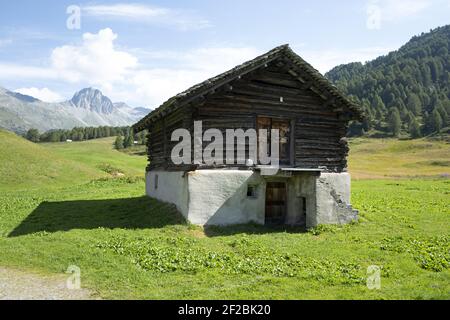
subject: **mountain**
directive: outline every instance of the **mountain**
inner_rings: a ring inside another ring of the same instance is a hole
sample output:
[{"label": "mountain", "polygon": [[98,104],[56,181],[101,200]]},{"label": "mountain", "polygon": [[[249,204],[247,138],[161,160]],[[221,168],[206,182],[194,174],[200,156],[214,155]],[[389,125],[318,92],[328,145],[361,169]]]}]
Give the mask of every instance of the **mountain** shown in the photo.
[{"label": "mountain", "polygon": [[114,104],[109,98],[103,95],[101,91],[93,88],[87,88],[75,93],[71,100],[59,103],[47,103],[33,97],[24,95],[1,88],[0,89],[0,127],[20,133],[24,132],[31,128],[35,128],[42,132],[54,129],[71,129],[75,127],[100,126],[126,126],[134,123],[146,115],[151,110],[143,108],[133,108],[123,103]]},{"label": "mountain", "polygon": [[414,37],[398,50],[364,64],[360,63],[352,63],[336,67],[325,75],[330,80],[345,93],[358,102],[364,107],[367,117],[363,124],[354,123],[349,130],[352,135],[360,135],[367,132],[400,135],[409,135],[415,137],[441,131],[449,126],[450,102],[450,24]]},{"label": "mountain", "polygon": [[114,106],[111,100],[107,97],[103,95],[101,91],[96,89],[90,88],[85,88],[78,92],[74,95],[70,102],[73,106],[77,108],[81,108],[95,112],[100,113],[106,114],[110,114],[113,112]]}]

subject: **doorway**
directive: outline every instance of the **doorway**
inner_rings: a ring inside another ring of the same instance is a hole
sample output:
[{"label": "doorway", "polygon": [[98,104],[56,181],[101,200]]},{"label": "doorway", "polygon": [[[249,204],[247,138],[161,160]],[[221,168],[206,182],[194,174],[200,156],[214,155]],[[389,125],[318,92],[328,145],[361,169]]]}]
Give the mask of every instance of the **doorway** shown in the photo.
[{"label": "doorway", "polygon": [[282,182],[268,182],[266,188],[266,199],[265,222],[266,225],[284,225],[286,221],[287,201],[287,194],[286,183]]}]

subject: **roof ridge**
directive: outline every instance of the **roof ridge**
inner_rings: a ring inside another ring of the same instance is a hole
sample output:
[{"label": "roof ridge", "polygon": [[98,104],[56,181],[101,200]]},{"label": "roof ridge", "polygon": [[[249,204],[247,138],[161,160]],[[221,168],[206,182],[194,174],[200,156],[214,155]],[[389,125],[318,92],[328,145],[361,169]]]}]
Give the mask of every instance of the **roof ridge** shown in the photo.
[{"label": "roof ridge", "polygon": [[363,113],[358,107],[344,96],[333,84],[311,65],[302,58],[290,48],[289,44],[284,44],[274,48],[269,51],[230,69],[220,74],[210,78],[200,83],[196,84],[184,91],[170,98],[133,126],[136,130],[143,130],[147,121],[165,110],[176,103],[180,102],[180,105],[187,102],[181,100],[185,99],[189,100],[189,95],[194,96],[221,86],[232,80],[237,73],[241,74],[250,72],[273,60],[279,55],[285,54],[292,62],[304,72],[308,74],[332,95],[340,100],[353,111],[360,115]]}]

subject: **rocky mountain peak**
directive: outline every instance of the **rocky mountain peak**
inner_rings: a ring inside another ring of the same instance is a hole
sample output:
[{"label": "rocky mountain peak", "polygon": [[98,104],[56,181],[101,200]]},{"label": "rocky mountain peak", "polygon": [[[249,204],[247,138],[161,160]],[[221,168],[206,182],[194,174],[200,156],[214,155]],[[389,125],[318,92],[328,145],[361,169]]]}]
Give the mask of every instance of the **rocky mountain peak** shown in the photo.
[{"label": "rocky mountain peak", "polygon": [[114,106],[112,102],[108,97],[104,96],[100,90],[93,88],[86,88],[77,92],[70,101],[73,106],[79,108],[85,109],[99,113],[106,114],[110,114],[113,112]]}]

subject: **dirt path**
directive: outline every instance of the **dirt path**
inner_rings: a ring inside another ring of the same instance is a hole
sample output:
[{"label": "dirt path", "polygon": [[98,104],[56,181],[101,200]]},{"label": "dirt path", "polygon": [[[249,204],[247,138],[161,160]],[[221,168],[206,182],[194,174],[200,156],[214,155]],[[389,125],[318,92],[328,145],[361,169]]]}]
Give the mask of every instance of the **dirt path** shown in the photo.
[{"label": "dirt path", "polygon": [[77,290],[68,290],[66,284],[66,278],[63,276],[44,276],[0,267],[0,300],[81,300],[94,299],[88,290],[83,289]]}]

